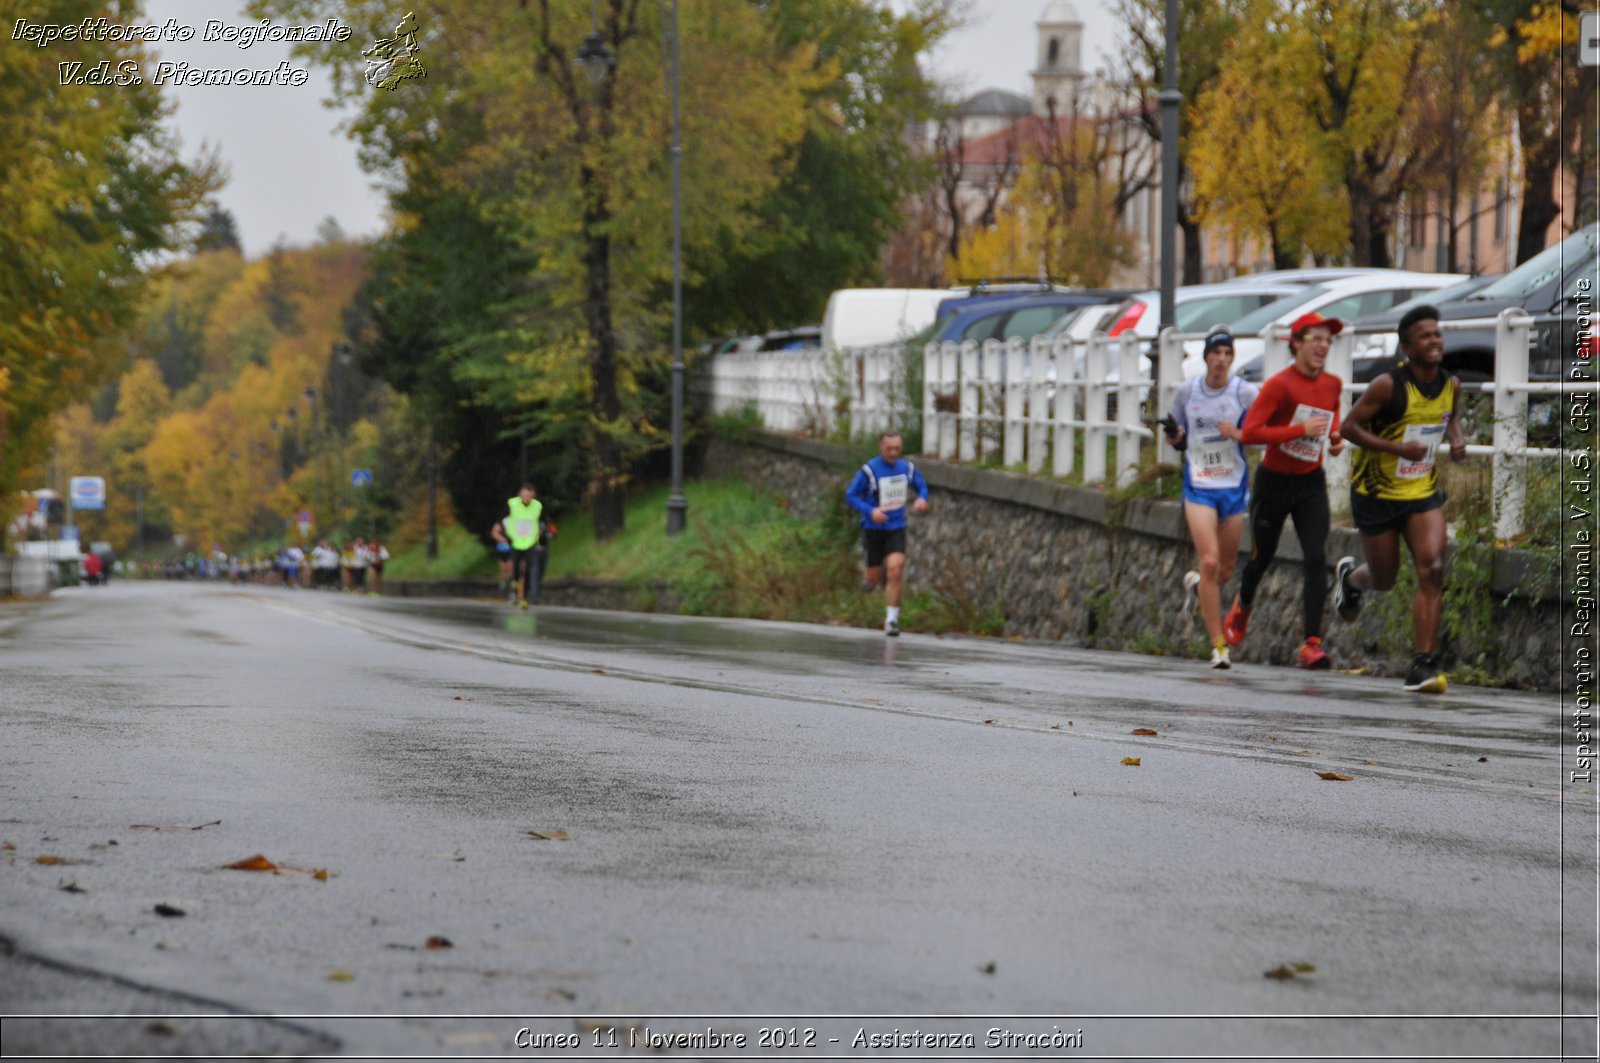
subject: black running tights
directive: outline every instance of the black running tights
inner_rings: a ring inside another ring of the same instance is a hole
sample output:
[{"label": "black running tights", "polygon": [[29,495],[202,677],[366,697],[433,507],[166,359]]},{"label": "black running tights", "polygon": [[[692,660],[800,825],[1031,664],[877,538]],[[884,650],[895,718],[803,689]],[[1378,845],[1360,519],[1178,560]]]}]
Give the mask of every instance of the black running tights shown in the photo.
[{"label": "black running tights", "polygon": [[1277,473],[1265,468],[1258,468],[1250,505],[1251,555],[1242,573],[1239,594],[1240,604],[1247,610],[1252,607],[1258,586],[1275,554],[1285,521],[1292,517],[1303,558],[1303,621],[1305,637],[1321,635],[1327,595],[1327,565],[1325,551],[1331,523],[1325,476],[1321,467],[1309,474],[1297,475]]}]

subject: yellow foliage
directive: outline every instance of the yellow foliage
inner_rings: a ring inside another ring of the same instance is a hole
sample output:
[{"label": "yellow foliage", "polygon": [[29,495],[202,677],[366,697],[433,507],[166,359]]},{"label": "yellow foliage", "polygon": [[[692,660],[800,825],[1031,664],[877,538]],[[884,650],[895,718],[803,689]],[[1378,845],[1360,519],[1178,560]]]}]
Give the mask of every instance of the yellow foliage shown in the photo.
[{"label": "yellow foliage", "polygon": [[1258,35],[1231,48],[1215,84],[1196,104],[1188,161],[1195,178],[1195,195],[1200,216],[1298,258],[1302,251],[1337,253],[1348,239],[1348,208],[1332,164],[1337,154],[1304,100],[1285,88],[1293,84],[1291,72],[1306,61],[1304,50],[1279,47]]},{"label": "yellow foliage", "polygon": [[991,227],[976,226],[968,229],[961,239],[959,255],[954,259],[947,259],[947,275],[972,278],[1033,275],[1038,273],[1041,265],[1039,250],[1020,214],[1012,205],[1008,204],[997,209],[995,224]]},{"label": "yellow foliage", "polygon": [[1527,63],[1541,56],[1553,54],[1578,43],[1579,21],[1575,15],[1566,11],[1557,3],[1534,4],[1529,17],[1519,20],[1516,25],[1518,35],[1517,56],[1519,63]]}]

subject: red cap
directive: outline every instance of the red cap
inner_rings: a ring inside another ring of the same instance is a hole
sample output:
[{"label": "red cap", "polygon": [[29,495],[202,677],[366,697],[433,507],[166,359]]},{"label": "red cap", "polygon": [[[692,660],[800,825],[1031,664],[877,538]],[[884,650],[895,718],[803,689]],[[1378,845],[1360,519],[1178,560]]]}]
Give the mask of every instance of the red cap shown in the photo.
[{"label": "red cap", "polygon": [[1302,333],[1314,327],[1325,326],[1329,328],[1334,335],[1341,332],[1344,326],[1343,321],[1337,318],[1325,318],[1316,312],[1312,310],[1294,320],[1291,325],[1291,335],[1296,338],[1300,337]]}]

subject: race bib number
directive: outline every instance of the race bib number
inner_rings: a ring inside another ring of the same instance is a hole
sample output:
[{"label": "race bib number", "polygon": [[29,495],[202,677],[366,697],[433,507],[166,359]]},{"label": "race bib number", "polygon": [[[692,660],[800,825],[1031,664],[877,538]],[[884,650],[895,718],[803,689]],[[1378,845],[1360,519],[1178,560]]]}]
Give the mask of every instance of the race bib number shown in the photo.
[{"label": "race bib number", "polygon": [[525,541],[534,536],[534,522],[526,518],[519,518],[513,522],[513,537],[519,541]]},{"label": "race bib number", "polygon": [[1197,485],[1215,484],[1237,478],[1238,472],[1237,463],[1238,449],[1234,442],[1222,437],[1211,439],[1192,439],[1189,450],[1191,476]]},{"label": "race bib number", "polygon": [[1409,461],[1404,458],[1397,458],[1395,475],[1397,479],[1418,479],[1427,476],[1434,468],[1437,448],[1444,435],[1445,425],[1441,423],[1430,425],[1407,425],[1402,441],[1406,443],[1421,442],[1428,448],[1423,457],[1414,461]]},{"label": "race bib number", "polygon": [[908,490],[908,477],[903,475],[882,478],[879,482],[879,508],[885,511],[890,511],[904,508],[907,500]]},{"label": "race bib number", "polygon": [[[1279,450],[1289,456],[1308,463],[1315,463],[1321,459],[1327,436],[1302,437],[1288,441],[1279,445]],[[1320,414],[1332,418],[1333,411],[1314,407],[1301,403],[1297,407],[1290,424],[1301,424]]]}]

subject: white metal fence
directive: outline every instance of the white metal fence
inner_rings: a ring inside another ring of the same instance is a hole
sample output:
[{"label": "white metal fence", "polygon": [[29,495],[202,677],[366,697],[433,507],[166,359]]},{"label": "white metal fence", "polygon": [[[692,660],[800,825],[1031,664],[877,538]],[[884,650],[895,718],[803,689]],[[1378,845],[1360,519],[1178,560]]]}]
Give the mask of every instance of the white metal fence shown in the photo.
[{"label": "white metal fence", "polygon": [[[1166,414],[1181,379],[1184,344],[1204,338],[1167,329],[1157,343],[1155,411],[1150,408],[1150,371],[1141,368],[1140,340],[1130,335],[1075,340],[1067,338],[928,344],[920,354],[920,407],[912,403],[916,352],[893,346],[830,352],[819,349],[717,355],[699,381],[715,414],[726,414],[752,408],[767,429],[823,437],[847,425],[852,436],[868,436],[889,428],[904,430],[920,417],[924,453],[949,461],[997,461],[1008,469],[1068,478],[1081,470],[1082,481],[1128,483],[1136,473],[1143,445],[1158,444],[1163,462],[1180,460],[1145,422]],[[1529,396],[1594,390],[1596,384],[1528,382],[1528,346],[1534,319],[1520,310],[1507,310],[1496,319],[1441,323],[1446,333],[1493,324],[1496,331],[1496,381],[1467,387],[1494,395],[1493,444],[1468,446],[1469,454],[1492,456],[1495,535],[1508,540],[1524,530],[1527,461],[1563,457],[1561,449],[1527,447]],[[1367,385],[1350,383],[1358,332],[1348,328],[1334,339],[1326,369],[1346,381],[1343,413]],[[1290,365],[1287,328],[1278,327],[1265,334],[1264,378]],[[1343,498],[1349,482],[1350,450],[1325,462],[1333,498]]]}]

